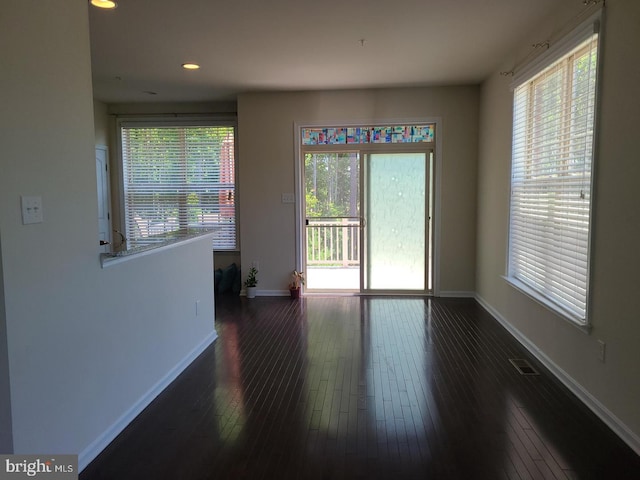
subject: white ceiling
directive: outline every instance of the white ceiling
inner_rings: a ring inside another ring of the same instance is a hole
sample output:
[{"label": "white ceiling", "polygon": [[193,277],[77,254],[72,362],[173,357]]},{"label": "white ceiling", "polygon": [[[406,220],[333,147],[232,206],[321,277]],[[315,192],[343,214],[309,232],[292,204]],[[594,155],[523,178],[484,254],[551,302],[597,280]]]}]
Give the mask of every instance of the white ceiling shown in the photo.
[{"label": "white ceiling", "polygon": [[[504,57],[528,40],[525,35],[560,2],[574,2],[579,0],[328,0],[319,3],[305,0],[119,0],[118,9],[103,11],[90,6],[91,52],[95,98],[108,103],[234,100],[238,93],[247,91],[333,89],[375,87],[477,84],[498,67]],[[197,62],[203,67],[197,71],[184,71],[180,65],[186,62]]]}]

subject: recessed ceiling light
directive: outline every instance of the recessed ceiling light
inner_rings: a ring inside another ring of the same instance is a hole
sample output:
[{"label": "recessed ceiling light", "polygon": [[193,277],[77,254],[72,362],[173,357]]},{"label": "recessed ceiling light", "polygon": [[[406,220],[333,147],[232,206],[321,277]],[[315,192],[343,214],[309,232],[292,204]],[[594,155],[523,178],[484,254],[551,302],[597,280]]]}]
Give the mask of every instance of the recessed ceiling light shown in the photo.
[{"label": "recessed ceiling light", "polygon": [[183,63],[182,66],[184,69],[191,70],[195,70],[200,69],[200,65],[193,63]]},{"label": "recessed ceiling light", "polygon": [[117,3],[115,1],[111,0],[90,0],[90,2],[93,6],[104,9],[113,9],[117,7]]}]

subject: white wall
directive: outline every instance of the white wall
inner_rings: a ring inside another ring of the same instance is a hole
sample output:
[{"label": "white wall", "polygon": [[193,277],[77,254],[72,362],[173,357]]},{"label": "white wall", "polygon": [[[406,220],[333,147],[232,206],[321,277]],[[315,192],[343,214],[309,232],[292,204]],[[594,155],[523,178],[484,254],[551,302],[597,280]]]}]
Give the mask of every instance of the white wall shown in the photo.
[{"label": "white wall", "polygon": [[0,452],[10,453],[13,452],[12,430],[11,417],[11,396],[10,389],[8,356],[4,294],[4,286],[2,260],[2,236],[0,231],[0,373]]},{"label": "white wall", "polygon": [[108,106],[100,101],[95,100],[93,101],[94,121],[95,145],[109,146],[109,131],[108,110]]},{"label": "white wall", "polygon": [[[512,95],[509,89],[509,79],[495,73],[483,84],[481,106],[481,133],[478,181],[478,236],[477,291],[481,299],[560,375],[594,409],[640,452],[640,357],[637,352],[640,341],[640,323],[634,300],[640,286],[640,251],[637,244],[640,234],[640,199],[637,194],[640,165],[637,158],[637,126],[639,122],[640,90],[640,63],[629,60],[636,58],[640,40],[640,3],[626,0],[608,0],[602,53],[603,65],[598,156],[597,161],[591,294],[593,331],[585,334],[509,286],[501,277],[506,271],[508,224]],[[576,17],[585,8],[580,1],[567,11],[559,12],[522,42],[527,46],[545,37],[550,26],[561,25]],[[598,362],[598,339],[607,342],[606,363]],[[503,68],[507,70],[513,65],[506,62]]]},{"label": "white wall", "polygon": [[[156,392],[154,388],[177,373],[183,362],[216,337],[213,325],[212,265],[208,239],[103,269],[99,265],[97,233],[97,201],[94,144],[95,140],[90,67],[87,2],[74,1],[11,0],[4,3],[0,24],[0,56],[3,69],[0,79],[0,91],[5,92],[0,127],[1,162],[0,191],[0,225],[5,315],[11,400],[13,445],[16,453],[80,453],[82,467]],[[20,215],[20,195],[40,195],[43,201],[44,223],[22,226]],[[200,316],[195,316],[195,301],[200,299]]]},{"label": "white wall", "polygon": [[281,204],[281,193],[294,192],[294,171],[295,163],[294,122],[334,124],[422,118],[441,118],[441,129],[437,132],[442,142],[442,187],[440,193],[441,216],[440,245],[440,277],[437,287],[444,292],[473,292],[475,288],[475,272],[476,176],[479,93],[478,87],[446,87],[442,88],[425,88],[284,93],[253,93],[240,95],[238,101],[239,135],[239,162],[241,249],[242,261],[246,269],[255,259],[260,262],[259,291],[286,291],[291,271],[295,268],[295,214],[293,204]]}]

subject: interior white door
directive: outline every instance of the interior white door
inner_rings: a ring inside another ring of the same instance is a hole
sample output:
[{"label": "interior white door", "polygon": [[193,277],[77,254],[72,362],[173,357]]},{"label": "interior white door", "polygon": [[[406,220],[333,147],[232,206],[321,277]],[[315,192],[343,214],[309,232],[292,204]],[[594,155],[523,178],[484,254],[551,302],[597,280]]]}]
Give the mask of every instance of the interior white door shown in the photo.
[{"label": "interior white door", "polygon": [[106,146],[96,146],[96,166],[97,184],[98,206],[98,241],[102,252],[110,252],[111,234],[110,205],[108,159],[108,151]]}]

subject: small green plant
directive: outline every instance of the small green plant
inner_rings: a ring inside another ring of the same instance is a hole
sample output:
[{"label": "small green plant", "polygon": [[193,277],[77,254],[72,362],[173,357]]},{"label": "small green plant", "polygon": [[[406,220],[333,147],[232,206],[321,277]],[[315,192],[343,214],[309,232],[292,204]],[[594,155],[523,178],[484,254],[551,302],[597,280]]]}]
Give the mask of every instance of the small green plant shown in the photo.
[{"label": "small green plant", "polygon": [[246,287],[256,287],[258,282],[256,276],[258,272],[258,271],[255,267],[251,267],[251,268],[248,273],[247,277],[244,283],[245,288]]}]

